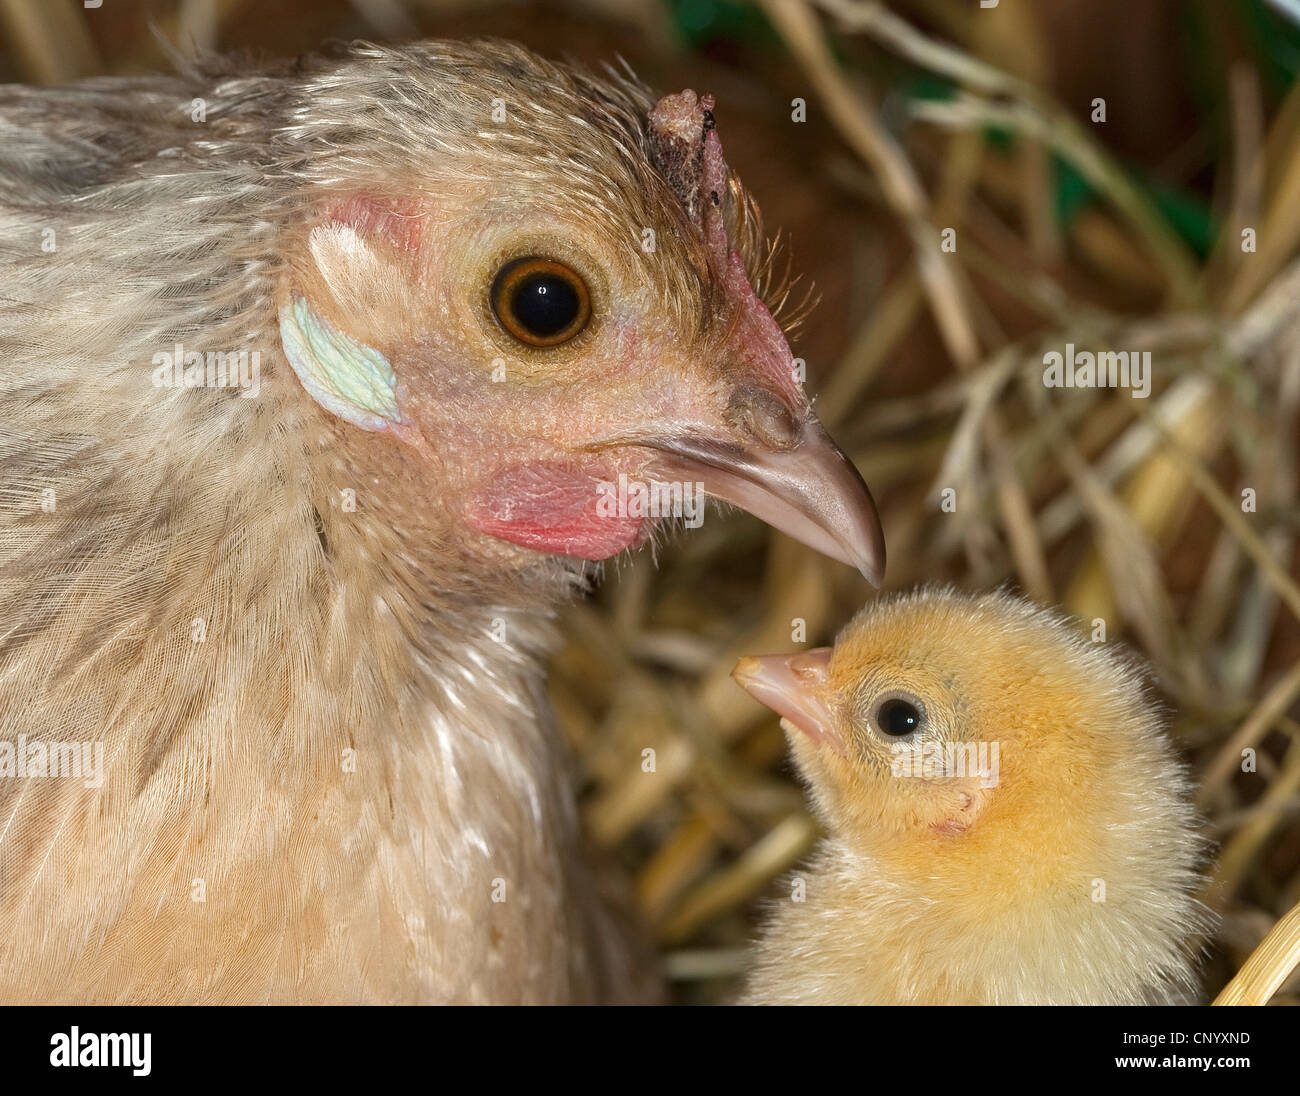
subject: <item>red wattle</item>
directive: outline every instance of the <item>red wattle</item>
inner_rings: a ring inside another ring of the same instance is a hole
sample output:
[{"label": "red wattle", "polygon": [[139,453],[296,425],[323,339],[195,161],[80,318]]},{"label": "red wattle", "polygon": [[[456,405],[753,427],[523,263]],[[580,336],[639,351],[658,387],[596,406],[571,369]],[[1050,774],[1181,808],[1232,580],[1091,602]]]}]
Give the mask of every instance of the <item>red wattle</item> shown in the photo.
[{"label": "red wattle", "polygon": [[473,498],[467,518],[475,528],[494,537],[535,550],[590,560],[606,559],[642,541],[648,531],[643,517],[606,515],[598,511],[599,484],[615,482],[616,477],[600,466],[580,468],[558,463],[542,463],[511,467],[496,474]]}]

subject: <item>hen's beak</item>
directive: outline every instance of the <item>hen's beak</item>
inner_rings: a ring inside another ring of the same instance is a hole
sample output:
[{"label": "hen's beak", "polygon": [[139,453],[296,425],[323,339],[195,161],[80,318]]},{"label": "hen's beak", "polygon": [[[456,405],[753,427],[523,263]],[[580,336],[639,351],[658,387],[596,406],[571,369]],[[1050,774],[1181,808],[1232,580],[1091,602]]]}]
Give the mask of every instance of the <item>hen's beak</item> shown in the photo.
[{"label": "hen's beak", "polygon": [[733,678],[758,701],[783,718],[781,722],[791,724],[817,742],[838,747],[840,736],[824,697],[832,648],[817,648],[796,654],[741,658],[732,671]]},{"label": "hen's beak", "polygon": [[885,565],[884,538],[876,507],[860,474],[815,418],[808,417],[788,444],[776,449],[757,441],[745,446],[691,435],[647,439],[640,443],[659,452],[659,471],[668,479],[699,480],[707,494],[736,505],[819,552],[857,568],[872,585],[880,587]]}]

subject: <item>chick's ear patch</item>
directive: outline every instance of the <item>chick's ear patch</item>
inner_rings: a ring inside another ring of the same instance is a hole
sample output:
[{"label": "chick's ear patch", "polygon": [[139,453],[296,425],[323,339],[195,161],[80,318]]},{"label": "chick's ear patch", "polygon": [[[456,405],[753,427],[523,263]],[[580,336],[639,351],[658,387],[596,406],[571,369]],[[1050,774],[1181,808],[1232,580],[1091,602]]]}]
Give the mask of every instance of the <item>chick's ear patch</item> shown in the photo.
[{"label": "chick's ear patch", "polygon": [[930,829],[942,837],[957,837],[967,832],[977,821],[991,796],[991,790],[978,781],[959,781],[940,789],[939,804],[939,818],[930,822]]}]

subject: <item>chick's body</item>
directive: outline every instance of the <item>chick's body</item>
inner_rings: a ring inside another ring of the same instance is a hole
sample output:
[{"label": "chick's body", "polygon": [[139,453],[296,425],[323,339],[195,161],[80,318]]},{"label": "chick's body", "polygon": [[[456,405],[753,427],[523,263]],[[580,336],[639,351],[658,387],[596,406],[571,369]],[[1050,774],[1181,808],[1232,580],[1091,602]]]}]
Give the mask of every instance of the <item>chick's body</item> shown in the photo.
[{"label": "chick's body", "polygon": [[1192,938],[1204,926],[1205,912],[1193,897],[1202,848],[1184,774],[1137,672],[1102,645],[1085,642],[1063,618],[1008,596],[925,591],[869,604],[843,631],[832,649],[742,661],[735,672],[739,682],[780,714],[827,835],[802,874],[804,901],[779,901],[762,935],[746,998],[750,1003],[931,1004],[1130,1004],[1185,1000],[1196,992]]}]

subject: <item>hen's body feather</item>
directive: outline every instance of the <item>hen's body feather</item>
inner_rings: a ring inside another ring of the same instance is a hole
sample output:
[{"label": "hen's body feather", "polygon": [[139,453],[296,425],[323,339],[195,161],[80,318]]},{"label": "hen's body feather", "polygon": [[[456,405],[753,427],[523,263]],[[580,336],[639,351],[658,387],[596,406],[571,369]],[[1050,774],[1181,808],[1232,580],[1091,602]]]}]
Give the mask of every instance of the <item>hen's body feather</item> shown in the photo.
[{"label": "hen's body feather", "polygon": [[[40,777],[0,779],[0,1000],[45,1002],[564,1001],[627,996],[626,954],[582,867],[569,785],[542,695],[538,663],[549,642],[548,607],[584,579],[579,565],[540,558],[528,571],[484,579],[436,509],[413,519],[390,501],[403,484],[401,466],[365,465],[297,385],[275,339],[274,283],[301,190],[379,166],[407,142],[453,142],[459,101],[507,87],[518,102],[542,64],[507,46],[423,46],[417,54],[363,47],[342,62],[264,72],[212,66],[171,78],[94,81],[63,91],[0,89],[0,254],[6,270],[0,326],[0,740],[104,742],[104,784]],[[546,67],[549,111],[571,110],[576,88],[601,90],[605,152],[621,140],[629,146],[622,172],[573,159],[571,177],[602,202],[634,171],[636,93]],[[153,386],[153,355],[178,343],[189,349],[260,352],[260,394]],[[406,97],[445,104],[445,134],[402,132],[389,105]],[[356,491],[356,512],[342,509],[345,490]],[[190,117],[201,97],[207,122]]]}]

